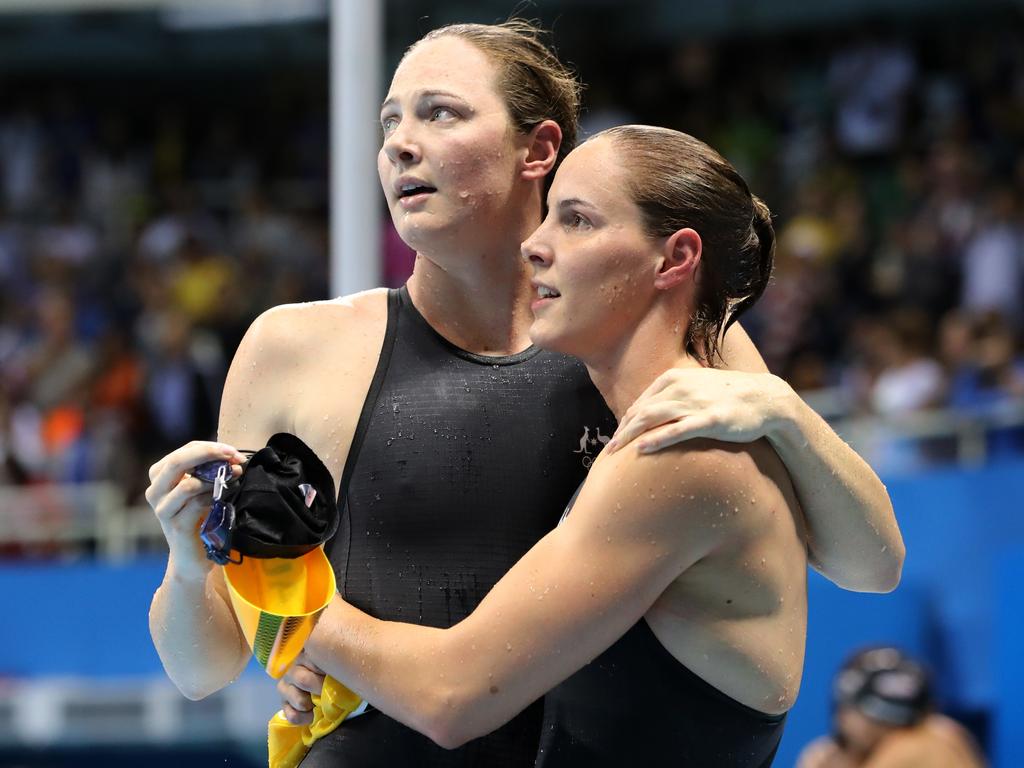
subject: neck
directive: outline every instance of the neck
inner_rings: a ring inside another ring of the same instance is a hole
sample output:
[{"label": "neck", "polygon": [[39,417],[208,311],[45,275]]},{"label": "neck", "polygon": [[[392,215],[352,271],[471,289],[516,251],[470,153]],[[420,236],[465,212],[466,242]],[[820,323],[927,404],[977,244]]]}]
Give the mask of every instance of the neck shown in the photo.
[{"label": "neck", "polygon": [[410,295],[417,309],[436,331],[460,348],[482,355],[505,355],[517,353],[530,346],[529,329],[533,319],[530,306],[533,297],[530,268],[521,259],[520,244],[540,223],[539,199],[536,206],[522,206],[519,220],[507,225],[497,224],[489,228],[498,235],[458,249],[450,247],[440,256],[418,251],[413,273],[407,284]]},{"label": "neck", "polygon": [[688,324],[680,319],[686,316],[678,305],[672,307],[666,302],[648,313],[627,337],[584,360],[593,382],[619,422],[628,408],[661,373],[670,368],[701,368],[701,364],[685,352],[684,339]]}]

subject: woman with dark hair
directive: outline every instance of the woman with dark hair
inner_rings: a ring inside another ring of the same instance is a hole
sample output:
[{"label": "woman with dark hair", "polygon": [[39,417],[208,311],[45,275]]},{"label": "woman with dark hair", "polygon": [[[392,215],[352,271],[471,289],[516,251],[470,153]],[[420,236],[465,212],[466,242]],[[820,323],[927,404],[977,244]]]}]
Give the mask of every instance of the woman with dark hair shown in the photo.
[{"label": "woman with dark hair", "polygon": [[[599,456],[557,527],[524,555],[467,618],[446,630],[380,621],[337,598],[306,645],[307,660],[349,685],[381,710],[451,748],[494,730],[547,692],[538,766],[768,766],[779,743],[785,714],[795,700],[801,675],[806,627],[806,552],[802,515],[784,465],[765,440],[743,445],[696,439],[652,455],[626,450]],[[722,331],[759,298],[770,276],[775,245],[769,211],[722,156],[690,136],[662,128],[627,126],[602,132],[568,155],[549,190],[547,218],[521,247],[536,289],[530,338],[539,346],[580,358],[615,416],[621,415],[663,369],[712,366]]]},{"label": "woman with dark hair", "polygon": [[[210,488],[189,474],[193,466],[220,457],[240,466],[245,457],[235,448],[259,448],[277,431],[297,434],[324,460],[337,485],[343,522],[328,550],[344,600],[378,619],[449,628],[468,616],[505,572],[555,525],[562,509],[616,426],[584,366],[570,356],[530,345],[531,269],[520,257],[520,245],[543,221],[545,192],[554,169],[575,142],[579,84],[524,21],[497,25],[457,25],[437,30],[410,48],[397,69],[381,112],[380,177],[396,229],[418,253],[413,277],[400,291],[376,290],[324,302],[273,308],[254,322],[235,355],[223,394],[218,443],[196,442],[174,451],[151,468],[147,497],[167,537],[170,552],[165,579],[155,595],[150,617],[151,634],[169,675],[187,696],[200,699],[233,681],[248,662],[249,652],[229,603],[222,571],[207,562],[195,530],[209,507]],[[890,589],[898,578],[903,550],[886,493],[873,472],[780,380],[768,374],[723,370],[682,370],[634,412],[633,425],[664,425],[685,432],[694,403],[713,398],[702,428],[705,437],[747,441],[766,436],[786,463],[804,502],[810,551],[830,578],[853,589]],[[533,765],[540,731],[542,710],[534,704],[496,733],[450,752],[380,711],[354,718],[314,745],[304,765]],[[280,683],[293,721],[302,721],[321,678],[300,663]],[[736,325],[720,343],[726,366],[755,372],[765,370],[750,342]]]}]

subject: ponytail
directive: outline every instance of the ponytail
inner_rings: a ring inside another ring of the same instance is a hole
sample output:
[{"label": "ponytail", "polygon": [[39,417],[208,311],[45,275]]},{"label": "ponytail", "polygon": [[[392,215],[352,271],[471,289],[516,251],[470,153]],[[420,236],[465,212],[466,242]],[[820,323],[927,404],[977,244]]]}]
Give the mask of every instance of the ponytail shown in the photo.
[{"label": "ponytail", "polygon": [[750,245],[755,250],[754,278],[749,286],[749,292],[733,306],[723,329],[723,333],[762,296],[769,282],[773,268],[776,243],[774,229],[771,220],[771,214],[766,204],[757,195],[750,195],[753,206],[753,215],[751,224],[752,234],[750,238]]}]

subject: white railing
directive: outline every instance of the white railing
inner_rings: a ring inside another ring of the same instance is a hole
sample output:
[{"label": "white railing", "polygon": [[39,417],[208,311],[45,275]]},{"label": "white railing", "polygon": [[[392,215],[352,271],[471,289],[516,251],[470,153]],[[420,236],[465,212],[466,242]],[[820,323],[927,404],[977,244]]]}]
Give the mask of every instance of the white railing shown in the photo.
[{"label": "white railing", "polygon": [[[988,459],[990,437],[996,430],[1024,428],[1024,399],[1008,400],[982,410],[968,411],[956,409],[933,409],[896,416],[864,416],[852,415],[843,395],[838,390],[822,390],[802,394],[808,403],[832,424],[833,428],[870,461],[878,452],[879,445],[927,440],[948,442],[952,463],[962,467],[982,466]],[[886,474],[893,469],[880,460],[875,469],[881,474]]]},{"label": "white railing", "polygon": [[[70,554],[95,551],[100,558],[111,561],[130,559],[141,551],[165,551],[166,547],[160,527],[148,505],[125,505],[122,490],[113,484],[94,483],[70,485],[0,486],[0,548],[17,551]],[[962,467],[982,465],[987,461],[990,437],[994,430],[1024,427],[1024,400],[1010,402],[982,413],[966,413],[954,410],[936,410],[920,412],[897,418],[883,418],[875,416],[845,416],[843,400],[830,390],[805,394],[807,399],[861,455],[874,464],[880,474],[891,474],[899,470],[895,465],[886,466],[887,448],[897,445],[912,449],[920,441],[942,442],[949,460]]]},{"label": "white railing", "polygon": [[204,700],[196,702],[185,699],[166,678],[99,679],[95,678],[36,678],[6,682],[0,688],[0,746],[18,745],[27,747],[152,744],[224,743],[266,745],[266,722],[281,705],[273,682],[264,675],[248,675]]},{"label": "white railing", "polygon": [[111,483],[88,483],[84,484],[43,484],[24,486],[0,486],[0,547],[32,553],[46,553],[54,550],[71,555],[95,548],[97,556],[110,561],[128,560],[141,550],[166,549],[160,526],[151,510],[145,506],[126,506],[122,489]]}]

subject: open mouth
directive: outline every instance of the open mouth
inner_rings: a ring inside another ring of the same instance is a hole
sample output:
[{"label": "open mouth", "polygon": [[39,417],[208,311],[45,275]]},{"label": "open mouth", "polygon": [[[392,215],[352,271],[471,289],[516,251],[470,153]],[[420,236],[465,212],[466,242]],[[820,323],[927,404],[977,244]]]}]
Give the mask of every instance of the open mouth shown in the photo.
[{"label": "open mouth", "polygon": [[436,188],[424,185],[406,184],[408,185],[402,185],[399,192],[399,198],[402,199],[412,197],[418,195],[436,192]]},{"label": "open mouth", "polygon": [[560,297],[560,293],[554,289],[543,286],[539,286],[538,289],[538,297],[541,299],[555,298]]}]

